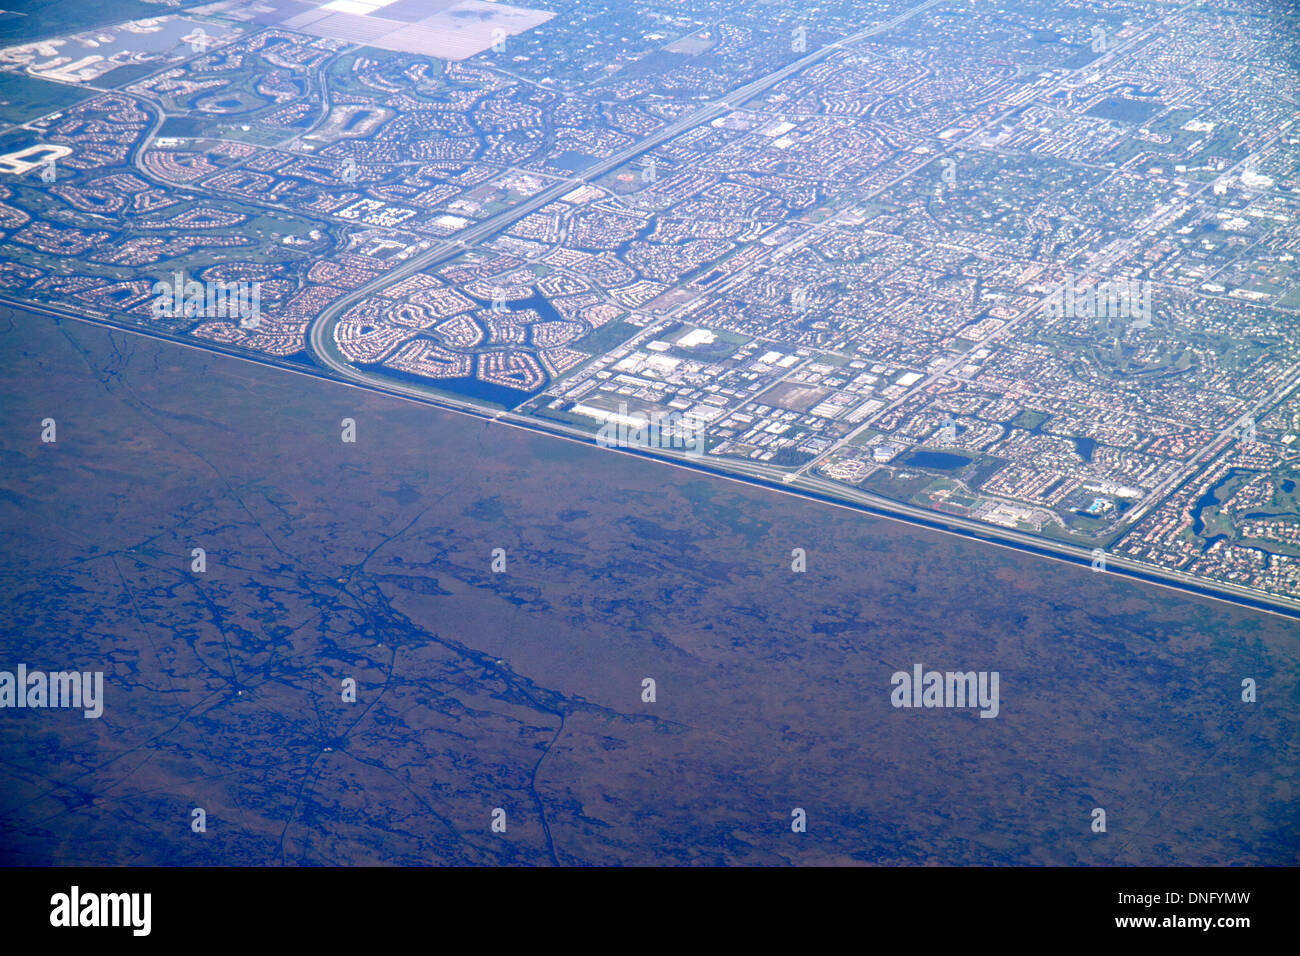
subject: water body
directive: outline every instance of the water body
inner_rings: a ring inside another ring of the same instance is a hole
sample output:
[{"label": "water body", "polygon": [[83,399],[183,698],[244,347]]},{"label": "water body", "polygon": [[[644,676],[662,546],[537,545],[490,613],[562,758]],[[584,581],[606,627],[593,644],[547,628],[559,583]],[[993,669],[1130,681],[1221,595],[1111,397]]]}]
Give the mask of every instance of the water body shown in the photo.
[{"label": "water body", "polygon": [[1194,504],[1191,511],[1193,519],[1192,529],[1194,534],[1201,535],[1204,531],[1204,525],[1202,514],[1205,509],[1211,507],[1216,507],[1222,503],[1217,494],[1219,490],[1239,476],[1254,473],[1243,469],[1232,468],[1202,495]]},{"label": "water body", "polygon": [[1085,436],[1074,436],[1072,440],[1075,446],[1077,452],[1084,462],[1091,462],[1097,445],[1096,440]]},{"label": "water body", "polygon": [[1206,538],[1203,546],[1202,547],[1202,553],[1208,552],[1212,546],[1221,541],[1229,540],[1229,536],[1225,534],[1217,534]]},{"label": "water body", "polygon": [[944,471],[957,470],[970,464],[973,459],[967,456],[951,453],[931,451],[915,451],[906,456],[900,463],[916,467]]},{"label": "water body", "polygon": [[[394,380],[433,388],[449,394],[462,396],[475,401],[509,409],[516,408],[544,389],[550,381],[549,376],[539,388],[531,390],[516,389],[485,381],[475,376],[432,380],[425,377],[379,365],[368,367]],[[560,321],[564,318],[539,292],[527,298],[510,300],[507,304],[507,312],[535,309],[545,321]],[[491,309],[492,301],[465,295],[483,309]],[[524,345],[531,343],[532,333],[529,329]]]},{"label": "water body", "polygon": [[597,159],[591,155],[569,151],[548,159],[548,165],[575,174],[580,172],[595,164]]},{"label": "water body", "polygon": [[658,226],[658,220],[652,216],[644,225],[637,229],[633,237],[617,244],[613,250],[614,255],[620,262],[625,261],[628,253],[634,246],[648,239]]},{"label": "water body", "polygon": [[386,378],[420,386],[471,399],[476,402],[513,410],[541,390],[526,391],[498,385],[473,376],[456,378],[433,379],[384,366],[371,366]]},{"label": "water body", "polygon": [[[25,796],[0,802],[0,859],[18,863],[459,864],[1193,863],[1288,864],[1300,838],[1290,794],[1300,781],[1287,747],[1299,731],[1300,656],[1292,622],[987,545],[199,351],[74,323],[0,318],[0,530],[0,661],[105,671],[105,720],[36,710],[0,713],[0,792]],[[915,665],[1000,672],[1000,713],[893,707],[890,675]],[[1242,735],[1237,674],[1272,675]],[[1088,830],[1094,805],[1107,807],[1113,833],[1101,840]],[[194,840],[187,813],[205,806],[212,840]],[[189,549],[201,542],[210,557],[202,580],[188,570]],[[358,420],[358,443],[340,444],[336,423],[346,414]],[[807,840],[789,832],[793,806],[808,811]],[[39,443],[39,421],[58,419],[58,444]],[[508,810],[509,834],[489,833],[494,807]],[[341,701],[341,677],[356,677],[359,704]],[[807,549],[807,571],[791,572],[793,547]],[[642,701],[644,678],[656,680],[656,701]],[[509,562],[500,574],[490,568],[497,547]]]}]

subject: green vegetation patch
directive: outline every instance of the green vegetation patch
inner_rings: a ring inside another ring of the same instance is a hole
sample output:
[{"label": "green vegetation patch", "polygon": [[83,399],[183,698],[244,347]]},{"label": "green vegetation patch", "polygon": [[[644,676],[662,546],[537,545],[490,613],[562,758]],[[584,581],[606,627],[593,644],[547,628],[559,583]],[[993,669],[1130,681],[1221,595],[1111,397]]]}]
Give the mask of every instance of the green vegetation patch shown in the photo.
[{"label": "green vegetation patch", "polygon": [[1049,413],[1043,411],[1031,409],[1024,409],[1010,422],[1013,426],[1027,430],[1032,430],[1040,426],[1051,417]]},{"label": "green vegetation patch", "polygon": [[572,343],[568,347],[595,355],[599,355],[611,350],[630,338],[640,330],[636,327],[624,321],[620,320],[607,324]]},{"label": "green vegetation patch", "polygon": [[22,16],[0,18],[0,44],[7,46],[34,40],[74,34],[100,26],[138,19],[158,17],[167,13],[169,8],[136,0],[97,0],[93,3],[73,2],[66,0],[6,0],[3,7]]},{"label": "green vegetation patch", "polygon": [[0,121],[10,124],[26,123],[50,113],[65,109],[85,100],[94,92],[21,74],[6,73],[0,75]]},{"label": "green vegetation patch", "polygon": [[1164,105],[1157,101],[1145,101],[1122,98],[1109,97],[1093,105],[1085,114],[1091,117],[1106,119],[1138,125],[1142,125],[1162,110]]}]

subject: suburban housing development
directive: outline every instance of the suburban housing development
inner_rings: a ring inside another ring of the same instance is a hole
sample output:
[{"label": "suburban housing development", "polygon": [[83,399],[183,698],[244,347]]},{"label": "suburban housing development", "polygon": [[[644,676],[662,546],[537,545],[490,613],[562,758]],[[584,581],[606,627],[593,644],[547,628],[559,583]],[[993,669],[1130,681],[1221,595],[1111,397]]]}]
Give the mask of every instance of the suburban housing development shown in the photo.
[{"label": "suburban housing development", "polygon": [[[556,4],[228,1],[0,50],[7,91],[0,151],[0,295],[6,301],[197,343],[588,441],[608,422],[675,415],[702,428],[702,454],[650,446],[637,452],[971,533],[1278,609],[1300,610],[1300,83],[1300,38],[1254,3],[1091,2],[1026,4],[979,0],[736,7],[719,3],[587,3],[559,18]],[[159,308],[159,282],[255,286],[257,309]]]}]

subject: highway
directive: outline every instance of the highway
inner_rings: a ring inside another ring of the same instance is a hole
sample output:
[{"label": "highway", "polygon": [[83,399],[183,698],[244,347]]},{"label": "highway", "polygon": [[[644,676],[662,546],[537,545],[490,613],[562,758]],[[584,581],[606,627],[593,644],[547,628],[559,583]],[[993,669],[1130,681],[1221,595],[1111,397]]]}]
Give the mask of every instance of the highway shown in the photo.
[{"label": "highway", "polygon": [[352,378],[366,375],[345,362],[334,350],[332,332],[336,319],[358,302],[411,274],[431,268],[462,254],[468,247],[499,232],[549,203],[689,130],[725,115],[790,76],[853,43],[887,31],[910,18],[938,4],[941,0],[926,0],[888,20],[865,28],[845,38],[818,49],[733,91],[721,99],[705,105],[585,170],[579,175],[555,184],[521,203],[460,231],[454,239],[443,240],[421,255],[337,300],[312,322],[308,335],[309,347],[315,358],[342,376]]},{"label": "highway", "polygon": [[[485,421],[589,445],[596,444],[590,431],[561,423],[490,408],[421,385],[402,382],[349,365],[337,352],[332,335],[337,319],[356,303],[411,274],[434,267],[464,253],[472,245],[494,235],[548,203],[630,161],[681,133],[724,115],[788,77],[854,43],[886,31],[938,4],[941,0],[927,0],[880,24],[875,24],[799,58],[680,118],[575,176],[553,184],[531,198],[461,231],[455,238],[440,241],[420,255],[337,300],[308,326],[308,353],[321,367],[320,371],[210,342],[201,343],[155,330],[125,326],[60,307],[34,305],[0,295],[0,302],[21,310],[83,322],[224,355],[234,359],[322,379],[464,414]],[[894,501],[813,475],[808,467],[791,472],[758,462],[692,458],[674,452],[608,449],[689,470],[843,508],[1089,567],[1093,556],[1090,549]],[[1107,572],[1287,617],[1300,619],[1300,600],[1213,581],[1108,554]],[[1258,400],[1256,411],[1280,402],[1300,384],[1294,368],[1276,390]],[[155,118],[145,143],[155,136],[163,121],[158,104],[136,97],[149,105]],[[1227,429],[1212,444],[1216,450],[1230,439]],[[920,387],[948,371],[945,367],[926,377]],[[143,143],[131,158],[139,169]],[[1016,322],[1037,311],[1035,306],[1015,318]],[[638,331],[637,336],[651,335],[654,326]],[[1193,464],[1213,449],[1204,449]],[[989,339],[1006,332],[1005,326]],[[1189,469],[1177,476],[1185,480]]]},{"label": "highway", "polygon": [[[670,451],[604,448],[607,452],[630,455],[656,463],[856,512],[1065,562],[1090,570],[1092,555],[1088,549],[973,520],[935,512],[814,477],[793,476],[769,465],[754,462],[709,460]],[[599,448],[592,432],[507,411],[494,411],[444,395],[396,386],[387,381],[342,380],[323,370],[312,370],[213,343],[201,343],[143,328],[129,327],[54,307],[36,306],[0,295],[0,305],[53,317],[72,320],[161,341],[246,362],[464,414],[490,423],[519,429]],[[1106,572],[1189,594],[1300,621],[1300,600],[1222,582],[1218,582],[1108,554]]]}]

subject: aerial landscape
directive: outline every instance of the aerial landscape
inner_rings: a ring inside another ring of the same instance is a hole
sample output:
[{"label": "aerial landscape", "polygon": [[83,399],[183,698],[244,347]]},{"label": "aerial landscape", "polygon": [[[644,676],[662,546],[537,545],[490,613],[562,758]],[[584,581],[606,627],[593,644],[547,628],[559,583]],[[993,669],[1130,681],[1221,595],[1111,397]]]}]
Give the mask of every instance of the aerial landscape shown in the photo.
[{"label": "aerial landscape", "polygon": [[0,862],[9,865],[1296,865],[1300,856],[1300,167],[1300,7],[1275,0],[826,0],[814,6],[765,0],[217,0],[111,0],[99,6],[34,1],[0,12],[0,530]]}]

